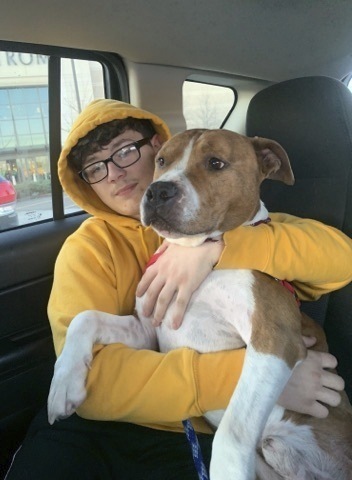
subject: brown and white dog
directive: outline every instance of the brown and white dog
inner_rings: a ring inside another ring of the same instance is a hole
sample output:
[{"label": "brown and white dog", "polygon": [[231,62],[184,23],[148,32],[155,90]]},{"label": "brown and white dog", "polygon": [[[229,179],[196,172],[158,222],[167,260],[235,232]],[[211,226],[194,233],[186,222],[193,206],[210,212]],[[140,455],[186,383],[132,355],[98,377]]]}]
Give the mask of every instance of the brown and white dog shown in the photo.
[{"label": "brown and white dog", "polygon": [[[216,428],[210,470],[211,480],[296,479],[352,480],[352,412],[346,396],[340,406],[331,409],[327,419],[318,419],[285,411],[275,404],[296,365],[306,357],[306,351],[301,334],[312,334],[319,338],[316,349],[327,349],[324,334],[312,320],[300,313],[294,296],[274,279],[257,272],[246,270],[214,270],[193,296],[181,327],[177,330],[172,329],[170,315],[166,314],[161,326],[155,329],[142,314],[143,297],[135,302],[138,318],[131,315],[117,318],[113,315],[94,311],[83,312],[74,318],[68,330],[65,346],[56,363],[48,401],[49,422],[72,414],[86,396],[85,382],[94,343],[110,344],[120,342],[135,348],[159,349],[165,351],[183,346],[206,352],[238,348],[247,345],[246,356],[241,378],[226,410],[207,414],[207,419]],[[293,185],[294,179],[286,153],[277,142],[261,138],[251,139],[226,130],[189,130],[175,136],[163,145],[157,156],[154,181],[144,195],[141,207],[141,217],[144,224],[149,225],[168,240],[187,245],[197,245],[210,238],[218,238],[226,231],[242,225],[250,225],[267,219],[268,213],[259,196],[260,183],[267,177]]]}]

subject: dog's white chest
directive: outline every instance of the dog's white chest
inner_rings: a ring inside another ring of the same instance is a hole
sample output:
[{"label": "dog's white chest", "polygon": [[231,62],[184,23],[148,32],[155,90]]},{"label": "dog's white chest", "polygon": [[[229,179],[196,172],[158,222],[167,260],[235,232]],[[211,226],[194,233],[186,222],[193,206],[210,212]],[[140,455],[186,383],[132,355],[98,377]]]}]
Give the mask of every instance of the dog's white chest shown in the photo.
[{"label": "dog's white chest", "polygon": [[[254,311],[255,303],[252,291],[254,278],[250,270],[219,270],[212,272],[193,295],[181,326],[177,331],[171,328],[172,305],[169,309],[160,327],[157,328],[157,333],[160,351],[165,352],[180,347],[188,347],[201,352],[207,352],[239,348],[249,341],[251,330],[250,320]],[[150,322],[150,318],[145,320]]]}]

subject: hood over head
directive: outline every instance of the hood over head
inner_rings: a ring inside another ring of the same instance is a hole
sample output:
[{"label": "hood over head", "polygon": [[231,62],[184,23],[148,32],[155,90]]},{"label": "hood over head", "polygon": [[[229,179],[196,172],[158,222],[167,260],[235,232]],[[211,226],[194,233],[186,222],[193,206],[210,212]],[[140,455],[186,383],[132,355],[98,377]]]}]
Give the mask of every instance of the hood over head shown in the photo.
[{"label": "hood over head", "polygon": [[116,213],[103,203],[95,193],[90,186],[80,179],[77,173],[68,163],[67,157],[71,150],[78,142],[82,138],[99,125],[115,120],[125,119],[129,117],[150,120],[157,134],[159,135],[162,142],[168,140],[171,136],[168,126],[157,115],[123,102],[110,99],[99,99],[92,102],[81,112],[75,121],[65,142],[58,161],[58,172],[60,181],[64,190],[76,204],[89,213],[104,218],[108,217],[112,214],[116,217]]}]

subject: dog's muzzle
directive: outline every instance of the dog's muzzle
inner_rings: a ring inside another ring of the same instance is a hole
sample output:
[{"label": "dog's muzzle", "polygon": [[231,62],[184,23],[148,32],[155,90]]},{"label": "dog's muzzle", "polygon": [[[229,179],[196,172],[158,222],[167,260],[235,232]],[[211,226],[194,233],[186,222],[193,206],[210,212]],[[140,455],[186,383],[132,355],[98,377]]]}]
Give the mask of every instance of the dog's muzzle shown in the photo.
[{"label": "dog's muzzle", "polygon": [[181,177],[176,180],[158,180],[151,184],[144,194],[141,204],[141,220],[144,226],[150,226],[162,236],[168,239],[180,239],[181,237],[199,235],[199,233],[204,233],[204,225],[198,226],[199,217],[198,212],[198,197],[191,183],[185,178]]},{"label": "dog's muzzle", "polygon": [[172,202],[176,200],[179,195],[179,190],[177,186],[174,182],[166,181],[160,181],[151,184],[146,192],[145,200],[147,208],[157,209],[159,208],[163,209],[166,203],[170,206]]},{"label": "dog's muzzle", "polygon": [[179,188],[175,182],[167,181],[158,181],[151,184],[143,196],[141,207],[141,213],[142,223],[145,225],[151,225],[157,229],[168,230],[174,223],[173,219],[177,214],[178,206],[177,204],[182,195]]}]

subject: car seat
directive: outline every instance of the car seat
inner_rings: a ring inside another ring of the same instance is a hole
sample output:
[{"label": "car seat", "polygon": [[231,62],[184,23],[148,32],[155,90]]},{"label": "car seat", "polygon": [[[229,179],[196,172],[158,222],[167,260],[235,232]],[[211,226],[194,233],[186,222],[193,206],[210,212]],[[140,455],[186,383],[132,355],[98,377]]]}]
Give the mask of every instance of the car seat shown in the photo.
[{"label": "car seat", "polygon": [[[273,139],[280,143],[288,153],[296,180],[294,187],[288,187],[278,182],[266,181],[262,184],[262,198],[269,211],[280,211],[303,217],[315,219],[338,228],[351,237],[352,233],[352,93],[341,81],[327,77],[316,76],[293,79],[269,86],[254,96],[249,105],[246,122],[246,132],[248,136],[258,136]],[[318,302],[303,302],[302,309],[321,324],[326,332],[330,351],[339,359],[338,371],[346,382],[346,392],[352,402],[352,283],[344,288],[323,297]],[[352,271],[352,257],[350,263]]]}]

